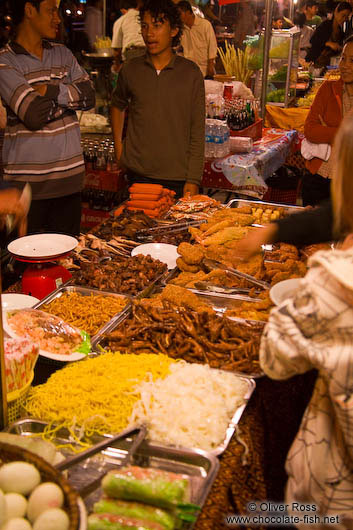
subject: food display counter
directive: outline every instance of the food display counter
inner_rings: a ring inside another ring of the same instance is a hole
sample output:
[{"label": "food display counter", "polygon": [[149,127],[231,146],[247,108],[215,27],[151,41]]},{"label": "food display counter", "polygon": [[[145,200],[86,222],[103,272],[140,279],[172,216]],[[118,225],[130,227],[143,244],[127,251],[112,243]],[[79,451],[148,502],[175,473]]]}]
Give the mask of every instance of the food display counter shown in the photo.
[{"label": "food display counter", "polygon": [[[39,356],[34,372],[47,375],[49,365],[52,376],[44,385],[31,387],[23,413],[32,416],[30,420],[20,419],[10,431],[18,435],[42,434],[44,439],[56,442],[70,453],[72,448],[89,450],[90,443],[101,443],[106,434],[114,435],[130,427],[129,418],[148,426],[147,440],[129,455],[129,440],[106,451],[102,471],[115,473],[121,459],[147,469],[144,473],[151,474],[150,467],[190,477],[192,495],[180,498],[186,507],[182,514],[185,529],[208,530],[225,528],[225,517],[230,514],[247,512],[247,503],[255,499],[281,500],[285,482],[284,461],[310,395],[315,374],[295,377],[286,382],[275,382],[262,375],[258,360],[259,343],[264,324],[272,305],[267,288],[284,278],[304,276],[306,270],[305,255],[293,246],[280,244],[242,266],[235,260],[237,243],[259,224],[288,215],[297,210],[288,206],[238,200],[224,205],[204,195],[182,200],[171,207],[165,219],[152,219],[141,213],[124,212],[107,220],[80,239],[72,254],[61,260],[74,274],[69,283],[47,297],[32,309],[5,312],[8,332],[23,340],[29,337],[19,323],[24,315],[41,313],[41,324],[46,330],[47,314],[58,323],[61,318],[73,330],[88,330],[91,335],[91,349],[86,360],[66,363],[67,353],[57,352],[55,361],[45,354],[54,344],[37,333]],[[168,269],[162,249],[164,245],[178,245],[177,267]],[[224,405],[217,401],[228,384],[235,395],[228,416],[224,416]],[[95,474],[101,467],[93,461],[81,464],[81,478],[98,480]],[[97,486],[84,499],[90,512],[93,502],[100,503]],[[214,397],[204,385],[211,376],[220,387]],[[159,413],[148,406],[148,399],[140,406],[142,392],[160,406]],[[139,254],[139,244],[148,244],[152,257]],[[202,395],[205,406],[200,410],[189,404]],[[31,338],[35,332],[39,319],[32,317]],[[175,411],[175,398],[179,388],[179,410]],[[194,506],[187,503],[199,504],[202,509],[198,517]],[[183,386],[176,379],[182,373]],[[205,416],[207,429],[201,430]],[[70,467],[64,461],[58,468]],[[185,363],[175,363],[175,359],[184,359]],[[164,428],[171,420],[174,427]],[[212,402],[212,415],[207,407]]]}]

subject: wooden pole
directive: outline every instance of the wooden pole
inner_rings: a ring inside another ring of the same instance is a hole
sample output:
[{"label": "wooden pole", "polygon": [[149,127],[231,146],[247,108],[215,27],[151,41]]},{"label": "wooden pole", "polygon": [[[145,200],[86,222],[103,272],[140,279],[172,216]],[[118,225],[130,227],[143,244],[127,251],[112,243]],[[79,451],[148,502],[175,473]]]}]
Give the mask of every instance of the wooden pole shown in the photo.
[{"label": "wooden pole", "polygon": [[[0,259],[0,431],[4,429],[8,424],[7,401],[6,379],[5,370],[4,342],[4,335],[2,313],[2,291],[1,268],[1,259]],[[1,253],[0,254],[0,258],[1,258]]]},{"label": "wooden pole", "polygon": [[267,86],[269,67],[269,56],[271,44],[272,30],[273,3],[273,0],[266,0],[265,7],[265,25],[264,36],[263,59],[262,84],[261,97],[261,115],[263,119],[265,117],[266,109],[266,104]]}]

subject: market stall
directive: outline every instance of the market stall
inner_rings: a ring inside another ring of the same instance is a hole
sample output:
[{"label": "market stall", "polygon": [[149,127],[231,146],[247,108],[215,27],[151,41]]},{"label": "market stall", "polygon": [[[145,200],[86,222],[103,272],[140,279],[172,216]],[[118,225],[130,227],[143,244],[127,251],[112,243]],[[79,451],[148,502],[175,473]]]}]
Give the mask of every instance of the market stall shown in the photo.
[{"label": "market stall", "polygon": [[[246,513],[246,503],[254,499],[281,499],[285,481],[284,458],[296,431],[311,390],[314,374],[277,384],[260,375],[257,359],[259,339],[270,305],[267,288],[281,279],[305,274],[305,257],[294,247],[274,248],[262,263],[255,259],[247,270],[234,264],[232,257],[238,241],[256,224],[266,222],[267,217],[277,218],[288,214],[291,208],[237,200],[226,207],[207,197],[200,197],[193,200],[182,200],[170,208],[166,219],[151,218],[143,214],[126,211],[104,222],[87,235],[83,235],[73,253],[63,261],[73,274],[73,280],[38,303],[33,314],[28,310],[5,312],[5,329],[20,338],[24,332],[21,322],[29,317],[31,324],[25,336],[35,338],[39,327],[54,329],[62,319],[65,331],[75,343],[80,340],[75,330],[83,329],[91,334],[91,350],[96,353],[86,360],[66,364],[72,354],[62,349],[53,355],[54,344],[38,342],[40,356],[34,371],[43,373],[49,365],[53,376],[43,385],[32,389],[27,397],[26,414],[38,419],[18,422],[11,432],[28,435],[44,428],[44,438],[55,441],[60,431],[60,444],[86,447],[92,436],[98,437],[105,433],[115,434],[126,428],[129,411],[134,410],[135,417],[147,424],[151,421],[139,407],[137,398],[127,400],[125,393],[132,395],[126,372],[133,373],[134,385],[140,384],[163,408],[167,406],[167,394],[175,408],[176,370],[166,375],[176,359],[183,358],[188,364],[184,365],[182,379],[187,383],[189,369],[198,370],[200,380],[205,369],[208,379],[215,368],[224,370],[223,387],[227,378],[237,378],[234,372],[250,376],[242,379],[247,398],[231,409],[232,429],[220,432],[214,440],[181,441],[177,425],[186,421],[183,431],[195,436],[192,429],[202,424],[202,410],[178,415],[166,407],[163,422],[173,421],[173,429],[159,430],[157,415],[154,421],[157,430],[150,436],[164,448],[163,457],[152,444],[138,451],[137,465],[145,466],[154,457],[156,462],[165,461],[164,469],[170,469],[170,460],[179,459],[184,474],[200,465],[209,479],[190,500],[204,506],[193,528],[199,529],[224,528],[224,516],[230,513]],[[159,254],[162,261],[140,254],[139,245],[149,245],[148,254],[164,246],[160,243],[178,245],[177,265],[163,262],[165,255]],[[195,461],[196,453],[180,453],[177,448],[167,449],[171,443],[206,450],[204,461]],[[187,405],[189,409],[195,392],[202,392],[195,383],[188,386]],[[73,432],[73,417],[85,437],[65,435],[65,429]],[[217,423],[221,421],[215,398],[210,395]],[[230,265],[237,266],[238,275],[230,276],[222,268],[229,269]],[[104,417],[107,405],[119,414]],[[47,315],[45,324],[35,316],[42,311]],[[145,381],[146,371],[152,373],[154,383]],[[113,399],[123,400],[124,407],[115,406]],[[85,358],[85,352],[74,353],[76,359]],[[18,255],[28,252],[17,246]],[[209,410],[207,416],[209,432],[211,415]],[[230,346],[237,336],[238,347]],[[221,462],[216,474],[217,461],[216,454]],[[218,332],[208,334],[216,325]],[[90,408],[96,402],[94,415]],[[68,472],[73,481],[76,474]],[[198,421],[190,419],[196,413]],[[118,445],[120,451],[127,445]],[[211,264],[216,258],[216,268]]]}]

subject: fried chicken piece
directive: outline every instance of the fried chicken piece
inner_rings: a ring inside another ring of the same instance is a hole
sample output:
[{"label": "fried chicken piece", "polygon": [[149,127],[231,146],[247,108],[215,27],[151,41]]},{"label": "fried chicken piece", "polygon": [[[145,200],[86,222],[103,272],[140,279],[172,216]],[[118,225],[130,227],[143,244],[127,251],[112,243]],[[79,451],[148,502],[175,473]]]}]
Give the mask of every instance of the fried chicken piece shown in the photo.
[{"label": "fried chicken piece", "polygon": [[177,258],[176,263],[179,269],[185,272],[190,272],[194,273],[198,272],[199,268],[199,266],[197,265],[190,265],[185,262],[182,258]]},{"label": "fried chicken piece", "polygon": [[213,312],[212,308],[211,308],[201,300],[197,295],[182,287],[168,284],[158,296],[161,300],[165,300],[180,307],[185,307],[196,311],[207,312]]},{"label": "fried chicken piece", "polygon": [[298,255],[297,256],[299,255],[297,248],[293,245],[285,243],[280,243],[279,245],[281,253],[282,252]]},{"label": "fried chicken piece", "polygon": [[177,285],[185,287],[192,287],[195,282],[204,280],[207,275],[206,273],[202,271],[198,271],[197,273],[187,272],[181,272],[178,276],[178,277],[170,281],[170,284]]},{"label": "fried chicken piece", "polygon": [[287,271],[280,271],[282,272],[277,272],[273,277],[271,282],[271,286],[272,286],[281,281],[292,278],[293,277],[291,273]]},{"label": "fried chicken piece", "polygon": [[182,242],[178,247],[177,251],[181,256],[184,261],[187,265],[195,265],[200,263],[204,257],[204,253],[203,248],[199,245],[192,245],[186,242]]},{"label": "fried chicken piece", "polygon": [[307,271],[307,267],[306,264],[301,261],[298,261],[296,264],[297,271],[298,273],[301,277],[306,275]]},{"label": "fried chicken piece", "polygon": [[241,262],[239,261],[237,265],[237,269],[241,272],[254,276],[263,270],[263,257],[259,254],[251,258],[247,261],[245,262]]},{"label": "fried chicken piece", "polygon": [[215,244],[223,244],[228,241],[235,239],[240,239],[246,236],[247,230],[241,227],[228,227],[208,237],[203,241],[203,245],[208,246]]}]

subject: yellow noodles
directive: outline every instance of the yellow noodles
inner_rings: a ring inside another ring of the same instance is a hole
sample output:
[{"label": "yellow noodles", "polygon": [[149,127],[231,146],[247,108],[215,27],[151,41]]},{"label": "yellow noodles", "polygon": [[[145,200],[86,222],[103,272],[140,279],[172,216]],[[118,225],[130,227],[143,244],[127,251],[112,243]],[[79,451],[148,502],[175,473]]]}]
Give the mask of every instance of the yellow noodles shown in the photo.
[{"label": "yellow noodles", "polygon": [[141,396],[135,389],[136,385],[144,381],[153,380],[166,377],[169,373],[169,367],[173,360],[164,354],[142,354],[138,355],[114,353],[109,353],[80,362],[72,363],[54,373],[45,384],[32,388],[25,407],[28,413],[32,416],[50,423],[44,436],[47,440],[54,438],[57,429],[53,425],[69,428],[72,434],[77,433],[77,429],[82,429],[82,435],[89,436],[96,434],[117,433],[126,428],[135,402],[139,400]]},{"label": "yellow noodles", "polygon": [[90,294],[88,297],[76,292],[66,293],[47,304],[41,308],[42,310],[55,315],[61,318],[66,322],[80,329],[85,331],[92,336],[106,323],[115,315],[118,313],[127,305],[128,299],[124,297],[118,298],[119,297]]}]

